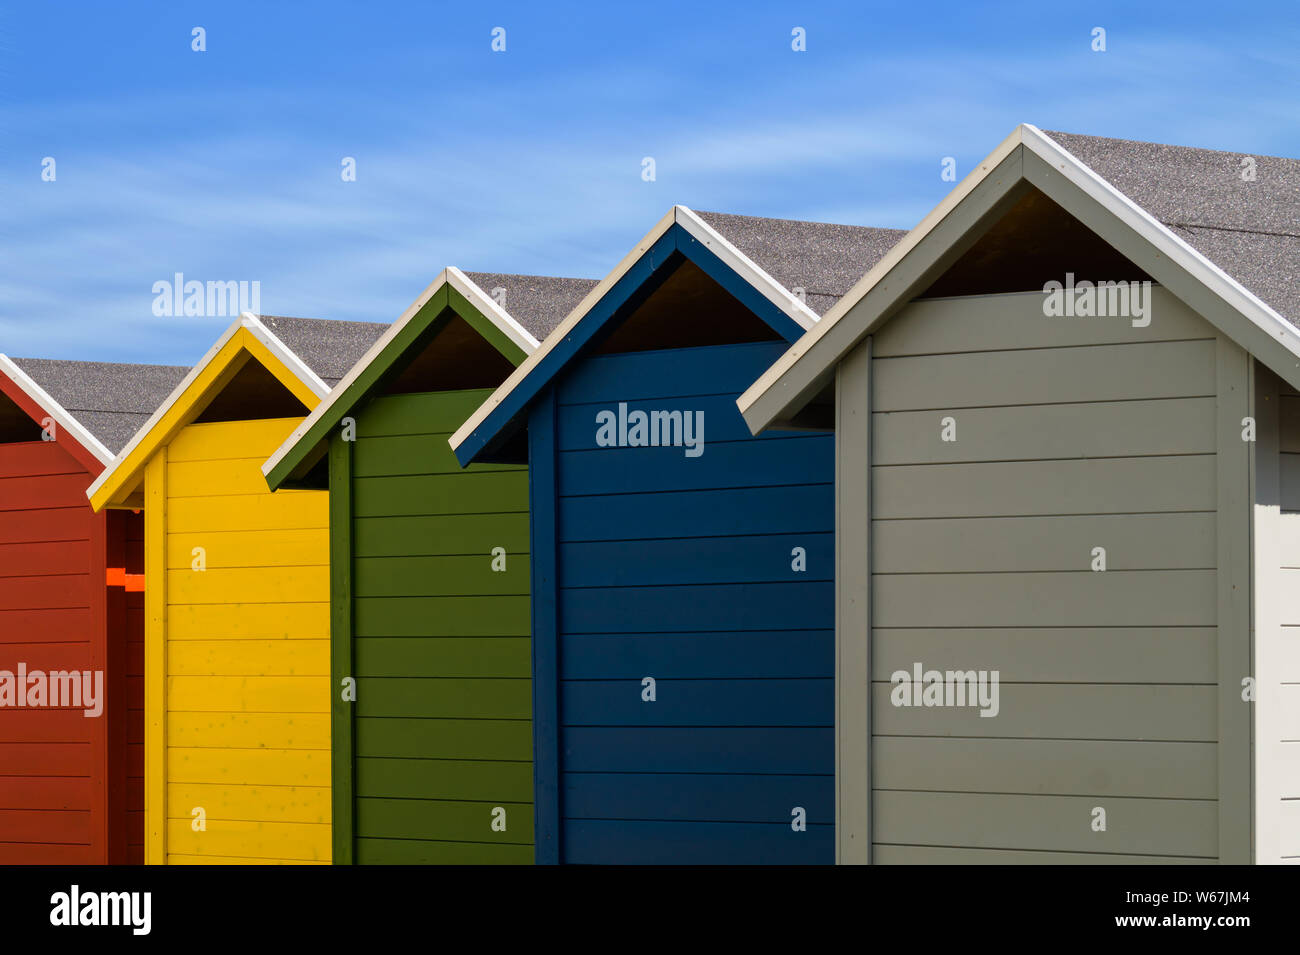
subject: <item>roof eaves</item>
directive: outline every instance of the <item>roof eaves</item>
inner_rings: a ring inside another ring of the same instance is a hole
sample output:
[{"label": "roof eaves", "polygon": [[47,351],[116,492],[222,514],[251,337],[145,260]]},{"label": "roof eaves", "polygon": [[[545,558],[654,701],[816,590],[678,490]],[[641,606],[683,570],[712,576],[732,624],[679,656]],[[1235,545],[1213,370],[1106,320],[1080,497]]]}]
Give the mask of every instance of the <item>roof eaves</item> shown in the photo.
[{"label": "roof eaves", "polygon": [[[298,443],[319,428],[320,422],[338,413],[339,402],[355,400],[350,394],[352,387],[374,362],[380,358],[391,344],[444,286],[449,286],[458,292],[513,344],[525,355],[530,355],[539,346],[537,340],[505,311],[497,302],[458,268],[451,265],[439,273],[397,320],[393,322],[335,386],[328,396],[306,417],[262,466],[262,474],[269,480],[285,459],[300,452],[307,455],[312,448],[298,448]],[[282,481],[272,481],[273,487],[279,487]]]},{"label": "roof eaves", "polygon": [[546,339],[449,439],[450,445],[464,465],[478,454],[492,438],[492,434],[480,436],[481,443],[462,456],[462,448],[489,420],[493,414],[597,305],[674,225],[679,226],[689,235],[805,332],[818,322],[818,317],[803,301],[754,262],[721,233],[690,209],[681,205],[674,205],[619,263],[616,267],[589,292]]},{"label": "roof eaves", "polygon": [[[199,362],[194,365],[187,374],[98,477],[87,489],[87,496],[97,511],[108,504],[108,499],[95,503],[102,489],[118,479],[118,474],[159,425],[165,420],[189,389],[203,374],[222,351],[241,330],[245,331],[260,343],[313,393],[320,397],[327,395],[330,389],[315,373],[252,313],[246,312],[228,326]],[[132,473],[140,469],[138,465],[132,469]]]},{"label": "roof eaves", "polygon": [[[1067,179],[1105,207],[1123,223],[1166,255],[1177,265],[1286,349],[1300,363],[1300,337],[1295,326],[1207,257],[1193,247],[1167,225],[1157,219],[1059,144],[1033,126],[1025,125],[1024,145]],[[1273,369],[1286,377],[1279,367]]]},{"label": "roof eaves", "polygon": [[[839,353],[823,356],[826,340],[855,305],[870,292],[1006,160],[1022,146],[1022,135],[1026,127],[1022,125],[1014,130],[936,206],[911,230],[905,235],[834,304],[806,334],[797,341],[753,384],[736,400],[742,415],[753,432],[757,434],[787,413],[789,407],[808,386],[802,380],[805,376],[810,382],[820,376],[820,371],[799,375],[804,369],[823,364],[829,369],[841,357]],[[778,403],[777,393],[783,389],[790,397]],[[791,378],[800,375],[801,384],[792,384]]]},{"label": "roof eaves", "polygon": [[[1300,335],[1284,317],[1058,143],[1030,124],[1022,124],[932,212],[844,296],[807,335],[797,342],[736,401],[751,430],[756,434],[779,420],[788,419],[816,380],[820,379],[857,341],[843,342],[832,352],[821,346],[840,321],[988,176],[994,167],[1019,145],[1071,183],[1127,228],[1242,317],[1284,351],[1288,365],[1280,352],[1256,356],[1294,386],[1300,381]],[[1255,354],[1254,343],[1238,342]],[[1050,194],[1051,186],[1040,182],[1038,186]]]},{"label": "roof eaves", "polygon": [[80,445],[106,468],[115,458],[109,449],[9,357],[0,352],[0,371],[13,381],[16,386],[51,417],[60,428],[71,434]]},{"label": "roof eaves", "polygon": [[537,366],[563,341],[569,336],[579,323],[655,244],[676,223],[678,207],[674,206],[656,224],[608,274],[594,286],[546,338],[483,403],[449,439],[449,444],[455,453],[483,425],[492,414],[530,375]]},{"label": "roof eaves", "polygon": [[802,300],[754,262],[720,232],[689,208],[679,205],[674,207],[675,219],[686,231],[703,244],[726,265],[748,282],[793,321],[806,331],[818,323],[818,316]]}]

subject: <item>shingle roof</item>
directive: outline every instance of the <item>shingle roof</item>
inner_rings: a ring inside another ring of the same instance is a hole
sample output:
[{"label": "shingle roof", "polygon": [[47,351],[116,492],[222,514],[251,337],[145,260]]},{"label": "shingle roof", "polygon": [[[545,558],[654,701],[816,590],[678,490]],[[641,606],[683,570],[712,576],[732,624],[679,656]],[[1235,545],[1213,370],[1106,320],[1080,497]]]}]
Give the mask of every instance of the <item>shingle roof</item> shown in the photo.
[{"label": "shingle roof", "polygon": [[491,297],[495,288],[505,288],[504,302],[498,302],[506,312],[540,342],[551,332],[598,282],[587,279],[493,273],[465,272],[466,277]]},{"label": "shingle roof", "polygon": [[354,322],[262,315],[258,319],[331,388],[343,377],[389,326],[382,323]]},{"label": "shingle roof", "polygon": [[[1296,326],[1300,328],[1300,160],[1045,131],[1048,136]],[[1243,159],[1254,159],[1254,181],[1243,180]]]},{"label": "shingle roof", "polygon": [[118,453],[189,371],[188,367],[25,358],[13,358],[14,363],[114,454]]},{"label": "shingle roof", "polygon": [[907,233],[902,230],[736,215],[695,210],[697,215],[734,245],[757,265],[788,289],[804,288],[806,305],[818,315],[823,314]]}]

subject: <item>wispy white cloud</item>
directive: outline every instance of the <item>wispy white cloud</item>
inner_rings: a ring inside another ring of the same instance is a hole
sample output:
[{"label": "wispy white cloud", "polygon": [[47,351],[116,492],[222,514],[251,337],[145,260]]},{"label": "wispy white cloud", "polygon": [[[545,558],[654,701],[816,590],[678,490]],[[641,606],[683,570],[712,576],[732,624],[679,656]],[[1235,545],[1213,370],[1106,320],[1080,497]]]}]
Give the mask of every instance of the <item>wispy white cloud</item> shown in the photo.
[{"label": "wispy white cloud", "polygon": [[[1091,57],[1055,43],[1019,48],[1015,57],[982,49],[874,50],[810,61],[809,69],[714,70],[715,48],[699,39],[667,65],[597,51],[560,70],[529,72],[514,61],[444,94],[433,81],[411,89],[414,67],[403,67],[392,98],[334,88],[284,86],[241,74],[199,96],[181,89],[117,96],[110,87],[33,106],[0,99],[0,128],[14,132],[1,158],[5,254],[0,266],[0,352],[187,361],[200,356],[226,321],[152,317],[152,283],[179,271],[199,280],[260,280],[265,312],[383,321],[396,316],[442,267],[602,276],[674,201],[704,209],[911,228],[951,186],[939,179],[939,160],[952,154],[962,175],[1020,121],[1099,134],[1280,151],[1293,140],[1276,122],[1300,111],[1287,86],[1232,78],[1242,51],[1207,39],[1119,34],[1110,53]],[[1261,76],[1295,78],[1284,56],[1252,51]],[[39,182],[39,154],[48,141],[59,151],[59,182]],[[358,158],[358,182],[344,184],[337,173],[344,154]],[[642,182],[639,161],[647,154],[657,159],[658,181]],[[241,107],[258,104],[258,120],[244,121]]]}]

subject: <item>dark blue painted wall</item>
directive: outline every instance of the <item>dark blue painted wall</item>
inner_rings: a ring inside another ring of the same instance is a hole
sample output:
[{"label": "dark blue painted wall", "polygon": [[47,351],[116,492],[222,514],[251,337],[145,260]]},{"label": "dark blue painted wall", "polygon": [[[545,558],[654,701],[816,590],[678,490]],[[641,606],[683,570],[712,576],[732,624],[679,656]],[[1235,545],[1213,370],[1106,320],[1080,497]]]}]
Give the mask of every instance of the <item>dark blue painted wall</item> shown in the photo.
[{"label": "dark blue painted wall", "polygon": [[[833,715],[833,436],[818,434],[748,434],[734,399],[785,351],[785,341],[587,357],[575,361],[532,408],[529,423],[533,516],[535,718],[539,863],[833,863]],[[596,414],[621,402],[634,409],[704,410],[704,452],[688,458],[681,447],[596,447]],[[807,571],[792,570],[793,547],[806,549]],[[656,702],[642,701],[644,676],[656,679]],[[795,806],[807,811],[806,832],[791,828]]]}]

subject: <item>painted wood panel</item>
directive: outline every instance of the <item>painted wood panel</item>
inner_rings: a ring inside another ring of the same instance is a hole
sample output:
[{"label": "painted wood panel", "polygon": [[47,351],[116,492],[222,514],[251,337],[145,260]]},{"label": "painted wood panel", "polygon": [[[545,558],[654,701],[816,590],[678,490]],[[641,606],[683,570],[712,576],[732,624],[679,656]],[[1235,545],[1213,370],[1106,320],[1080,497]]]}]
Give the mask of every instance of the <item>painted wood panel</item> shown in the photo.
[{"label": "painted wood panel", "polygon": [[876,790],[873,794],[875,828],[882,840],[904,845],[962,846],[985,848],[1162,855],[1210,860],[1217,858],[1217,806],[1215,800],[1175,799],[1139,799],[1104,796],[1108,810],[1104,832],[1092,826],[1098,795],[1095,791],[1084,796],[1014,795],[999,793],[947,793]]},{"label": "painted wood panel", "polygon": [[[1220,856],[1221,535],[1220,502],[1224,432],[1218,401],[1220,352],[1210,325],[1157,288],[1150,327],[1138,328],[1123,320],[1045,318],[1038,293],[924,301],[908,306],[872,338],[870,377],[870,746],[868,755],[871,854],[875,862],[1215,860]],[[984,695],[944,697],[943,679],[983,681]],[[918,670],[941,685],[929,696],[911,687]]]},{"label": "painted wood panel", "polygon": [[1255,748],[1255,861],[1264,864],[1295,864],[1300,863],[1300,741],[1300,603],[1294,591],[1300,584],[1300,515],[1293,511],[1300,503],[1300,425],[1300,399],[1281,380],[1256,362],[1254,391],[1256,427],[1253,506],[1254,614],[1254,672],[1257,682],[1257,699],[1253,708]]},{"label": "painted wood panel", "polygon": [[130,786],[133,766],[126,741],[139,721],[140,684],[128,682],[127,644],[140,628],[128,615],[124,584],[108,567],[123,569],[128,515],[94,515],[84,493],[93,476],[60,442],[0,443],[0,669],[12,676],[22,664],[29,671],[92,673],[102,682],[99,715],[87,718],[83,707],[17,706],[12,699],[0,711],[0,864],[124,864],[140,861],[138,842],[128,838],[141,808],[141,792]]},{"label": "painted wood panel", "polygon": [[351,544],[346,595],[334,592],[350,609],[350,661],[358,695],[346,725],[335,715],[336,759],[343,733],[354,757],[350,850],[352,861],[363,864],[520,864],[533,862],[532,708],[529,603],[530,566],[526,468],[476,464],[462,472],[445,440],[488,395],[488,390],[376,396],[355,412],[358,439],[352,446],[347,480]]},{"label": "painted wood panel", "polygon": [[[162,726],[151,746],[160,747],[159,814],[148,821],[154,843],[167,863],[247,861],[260,864],[329,862],[331,853],[329,806],[330,788],[327,529],[326,494],[316,491],[268,492],[259,467],[300,421],[295,419],[200,423],[181,429],[146,477],[146,495],[154,482],[164,496],[163,521],[152,541],[150,578],[162,581],[167,622],[160,648]],[[195,809],[203,810],[204,828],[195,828]]]},{"label": "painted wood panel", "polygon": [[873,359],[910,355],[933,355],[1043,348],[1069,348],[1101,345],[1214,339],[1213,328],[1162,287],[1152,287],[1152,320],[1144,327],[1137,327],[1124,318],[1051,318],[1044,315],[1042,292],[971,296],[958,299],[917,300],[873,335]]},{"label": "painted wood panel", "polygon": [[1004,406],[1020,402],[1046,405],[1104,400],[1121,401],[1213,396],[1204,392],[1214,370],[1214,339],[1180,342],[1081,346],[1038,354],[1036,349],[953,353],[880,359],[875,366],[877,390],[881,400],[872,410],[882,412]]},{"label": "painted wood panel", "polygon": [[1215,557],[1215,529],[1213,513],[1181,513],[1165,514],[1085,515],[876,521],[873,530],[878,559],[872,568],[879,574],[952,573],[976,569],[982,573],[1086,570],[1092,562],[1092,548],[1104,545],[1111,570],[1180,570],[1213,568]]},{"label": "painted wood panel", "polygon": [[[784,350],[779,342],[609,355],[580,360],[556,382],[554,414],[533,414],[529,433],[533,474],[549,467],[555,480],[554,572],[534,554],[535,594],[556,580],[553,646],[538,638],[535,680],[551,672],[555,728],[538,723],[538,731],[554,733],[555,763],[548,774],[539,767],[539,808],[547,798],[558,827],[553,860],[572,863],[828,863],[834,861],[833,687],[833,439],[828,435],[750,437],[735,406],[735,396]],[[702,413],[704,442],[699,456],[687,456],[684,445],[635,447],[597,444],[597,413],[617,410],[624,402],[626,411]]]}]

